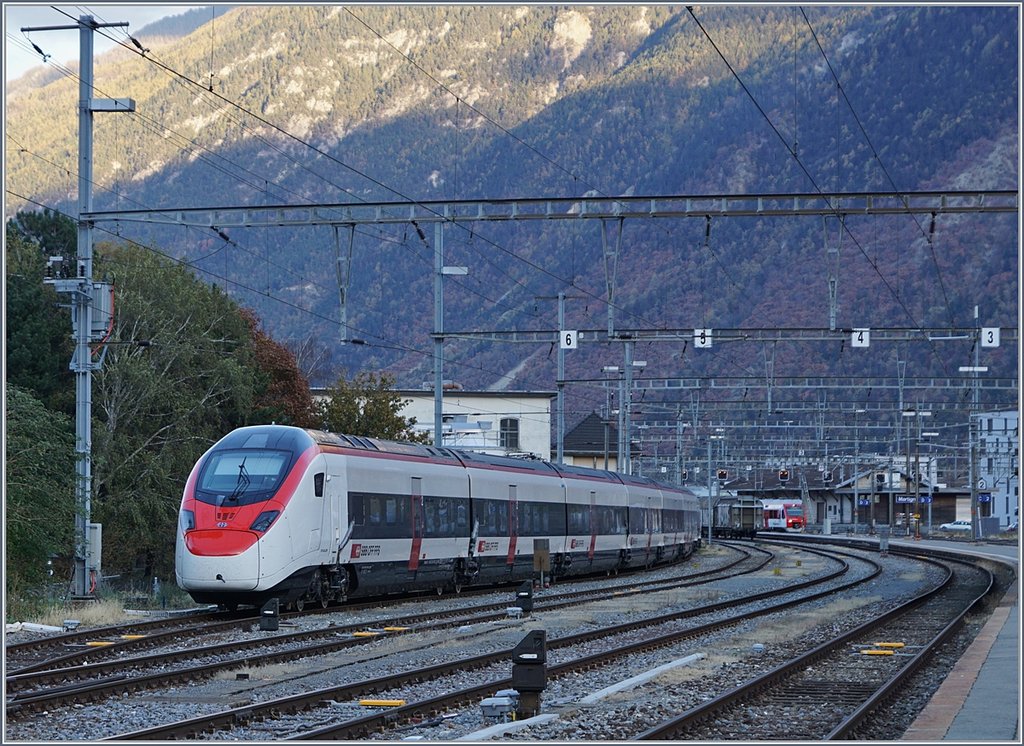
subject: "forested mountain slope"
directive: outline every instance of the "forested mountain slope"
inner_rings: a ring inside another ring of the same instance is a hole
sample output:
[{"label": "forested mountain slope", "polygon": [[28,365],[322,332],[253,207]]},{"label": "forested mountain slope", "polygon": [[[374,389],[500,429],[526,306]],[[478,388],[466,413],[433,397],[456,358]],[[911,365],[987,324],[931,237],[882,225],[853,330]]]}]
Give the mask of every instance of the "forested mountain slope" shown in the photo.
[{"label": "forested mountain slope", "polygon": [[[1017,8],[972,6],[878,7],[695,6],[693,17],[684,6],[239,6],[181,38],[162,35],[147,59],[123,50],[97,60],[97,96],[135,98],[136,114],[96,116],[96,209],[632,195],[1017,189],[1019,185],[1019,14]],[[1018,220],[1016,214],[871,218],[851,215],[843,238],[820,218],[627,220],[617,269],[616,326],[622,328],[827,328],[830,248],[837,248],[839,327],[919,328],[972,326],[976,304],[984,326],[1016,326],[1018,315]],[[431,379],[433,231],[366,225],[356,232],[347,335],[367,345],[340,345],[334,233],[329,227],[226,229],[230,244],[214,231],[121,224],[102,227],[190,262],[201,275],[253,307],[277,340],[296,342],[313,335],[329,347],[334,364],[352,370],[387,368],[407,387]],[[445,264],[469,267],[469,275],[445,281],[445,326],[449,330],[555,329],[554,294],[567,292],[567,328],[601,330],[608,324],[601,232],[597,221],[464,224],[445,228]],[[34,76],[8,87],[6,128],[8,211],[43,203],[74,212],[77,80]],[[775,375],[895,373],[895,358],[909,359],[913,375],[950,372],[970,360],[970,344],[883,346],[861,355],[837,343],[781,343],[772,351]],[[553,388],[555,354],[547,347],[462,340],[447,343],[446,375],[469,387]],[[740,344],[699,352],[678,342],[643,345],[648,375],[763,375],[768,347]],[[621,345],[589,343],[569,356],[567,378],[598,378],[601,365],[621,361]],[[1014,349],[1001,347],[988,361],[1005,376],[1017,372]]]}]

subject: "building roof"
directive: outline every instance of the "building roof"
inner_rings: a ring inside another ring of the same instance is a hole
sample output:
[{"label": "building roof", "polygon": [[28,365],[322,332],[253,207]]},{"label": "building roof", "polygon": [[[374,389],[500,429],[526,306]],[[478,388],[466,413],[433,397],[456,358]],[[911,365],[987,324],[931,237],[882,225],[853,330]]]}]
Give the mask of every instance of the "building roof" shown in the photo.
[{"label": "building roof", "polygon": [[[557,396],[557,392],[547,391],[515,391],[511,390],[493,391],[479,391],[460,389],[446,389],[442,391],[444,397],[456,397],[460,396],[490,398],[500,398],[507,399],[511,398],[534,399],[552,399]],[[434,397],[433,389],[396,389],[395,393],[401,396]]]},{"label": "building roof", "polygon": [[[566,454],[577,455],[603,454],[605,450],[605,423],[597,413],[593,412],[563,437],[563,450]],[[608,445],[611,455],[615,454],[618,435],[618,429],[611,423],[608,427]]]}]

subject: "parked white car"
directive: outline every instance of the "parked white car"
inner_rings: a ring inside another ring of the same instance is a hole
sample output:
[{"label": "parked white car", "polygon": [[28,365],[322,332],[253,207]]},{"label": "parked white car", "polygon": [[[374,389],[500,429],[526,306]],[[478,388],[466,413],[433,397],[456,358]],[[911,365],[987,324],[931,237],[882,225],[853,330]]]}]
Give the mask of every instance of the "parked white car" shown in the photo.
[{"label": "parked white car", "polygon": [[970,531],[972,528],[972,523],[968,520],[957,520],[952,522],[941,524],[939,529],[946,531]]}]

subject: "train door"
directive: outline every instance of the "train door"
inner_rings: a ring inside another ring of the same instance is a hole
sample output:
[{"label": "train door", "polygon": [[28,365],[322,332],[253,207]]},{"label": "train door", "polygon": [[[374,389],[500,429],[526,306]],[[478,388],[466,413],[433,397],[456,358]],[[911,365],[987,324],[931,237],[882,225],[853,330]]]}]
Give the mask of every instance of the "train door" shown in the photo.
[{"label": "train door", "polygon": [[590,539],[587,557],[589,561],[593,561],[595,552],[596,541],[598,529],[598,525],[596,503],[596,491],[590,491],[589,500],[589,517]]},{"label": "train door", "polygon": [[650,565],[654,560],[653,554],[655,550],[654,541],[654,535],[658,529],[658,521],[657,510],[654,497],[649,495],[646,500],[646,505],[644,517],[644,526],[646,534],[646,540],[645,563]]},{"label": "train door", "polygon": [[[321,532],[319,545],[321,553],[329,554],[336,551],[341,539],[342,528],[341,524],[342,502],[344,495],[344,478],[338,474],[332,474],[330,468],[325,472],[324,481]],[[333,561],[333,557],[328,557],[323,561]]]},{"label": "train door", "polygon": [[412,477],[410,500],[411,506],[410,514],[411,520],[411,543],[408,568],[414,574],[418,569],[424,532],[424,509],[423,502],[422,481],[421,477]]},{"label": "train door", "polygon": [[303,554],[310,553],[316,553],[320,552],[321,541],[325,528],[325,522],[329,514],[325,496],[326,478],[326,473],[321,470],[313,473],[312,509],[308,511],[305,521],[308,525],[309,533],[307,546]]},{"label": "train door", "polygon": [[507,563],[509,570],[513,569],[515,562],[516,550],[518,535],[518,518],[517,489],[516,485],[509,485],[508,513],[509,546],[508,550]]}]

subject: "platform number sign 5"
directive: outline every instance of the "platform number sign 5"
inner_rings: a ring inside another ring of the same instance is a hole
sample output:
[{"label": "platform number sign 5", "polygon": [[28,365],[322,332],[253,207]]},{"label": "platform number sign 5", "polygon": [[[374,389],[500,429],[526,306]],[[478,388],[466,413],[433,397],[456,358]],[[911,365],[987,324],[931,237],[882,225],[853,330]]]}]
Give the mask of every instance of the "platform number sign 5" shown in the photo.
[{"label": "platform number sign 5", "polygon": [[982,328],[982,332],[981,347],[1000,347],[1000,327],[993,327],[991,328]]},{"label": "platform number sign 5", "polygon": [[562,331],[560,334],[560,345],[561,349],[577,349],[578,345],[578,331]]},{"label": "platform number sign 5", "polygon": [[853,330],[851,339],[853,347],[870,347],[870,330],[866,328],[859,328]]},{"label": "platform number sign 5", "polygon": [[694,345],[698,348],[712,348],[712,329],[694,329]]}]

